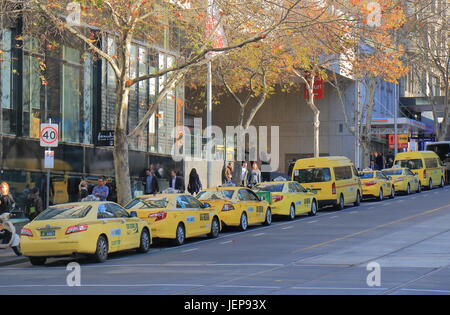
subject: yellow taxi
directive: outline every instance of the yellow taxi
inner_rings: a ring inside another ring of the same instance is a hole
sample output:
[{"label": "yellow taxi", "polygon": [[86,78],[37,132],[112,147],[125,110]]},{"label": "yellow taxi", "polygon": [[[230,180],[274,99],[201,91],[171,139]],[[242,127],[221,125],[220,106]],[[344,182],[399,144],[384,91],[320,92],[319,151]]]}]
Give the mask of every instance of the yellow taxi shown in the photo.
[{"label": "yellow taxi", "polygon": [[155,195],[144,195],[134,199],[124,207],[129,211],[135,211],[139,218],[146,220],[150,223],[153,238],[171,239],[175,245],[179,246],[183,244],[187,238],[195,237],[203,235],[207,235],[211,238],[217,238],[221,229],[221,225],[219,217],[219,211],[209,205],[203,203],[194,197],[188,194],[159,194]]},{"label": "yellow taxi", "polygon": [[271,194],[270,195],[272,215],[279,215],[288,216],[290,220],[294,220],[297,215],[306,214],[313,216],[317,214],[317,205],[316,194],[306,189],[296,182],[290,181],[277,181],[275,182],[263,182],[257,185],[252,188],[257,194],[266,192]]},{"label": "yellow taxi", "polygon": [[317,192],[317,197],[319,209],[328,206],[333,206],[340,210],[344,209],[345,204],[352,203],[356,206],[359,206],[362,198],[362,190],[361,183],[356,170],[351,160],[345,157],[335,156],[330,157],[325,157],[301,159],[295,163],[292,174],[292,180],[297,182],[307,189]]},{"label": "yellow taxi", "polygon": [[20,244],[24,256],[28,257],[32,265],[44,265],[48,257],[63,257],[84,254],[91,256],[95,262],[105,262],[109,253],[125,250],[134,249],[144,253],[148,251],[152,242],[151,231],[147,222],[136,217],[136,213],[130,214],[119,205],[111,202],[80,202],[52,206],[37,216],[33,221],[22,228]]},{"label": "yellow taxi", "polygon": [[241,231],[245,231],[249,225],[254,225],[259,224],[270,225],[272,222],[272,211],[268,202],[260,199],[250,188],[228,186],[226,187],[219,187],[201,191],[198,195],[198,199],[211,205],[212,207],[220,210],[220,220],[225,226],[238,227]]},{"label": "yellow taxi", "polygon": [[429,151],[419,151],[417,152],[406,152],[397,154],[395,158],[394,165],[403,168],[409,168],[413,173],[417,175],[421,182],[422,187],[426,187],[430,190],[437,186],[444,187],[445,185],[445,168],[442,163],[439,157],[435,152]]},{"label": "yellow taxi", "polygon": [[406,168],[392,168],[388,169],[382,170],[382,173],[390,179],[394,183],[395,191],[396,193],[401,192],[405,193],[408,195],[414,192],[421,193],[421,186],[419,178],[410,170]]},{"label": "yellow taxi", "polygon": [[363,195],[364,198],[376,198],[381,202],[387,195],[391,198],[395,198],[395,187],[392,181],[380,171],[368,170],[360,172],[360,176],[362,185]]}]

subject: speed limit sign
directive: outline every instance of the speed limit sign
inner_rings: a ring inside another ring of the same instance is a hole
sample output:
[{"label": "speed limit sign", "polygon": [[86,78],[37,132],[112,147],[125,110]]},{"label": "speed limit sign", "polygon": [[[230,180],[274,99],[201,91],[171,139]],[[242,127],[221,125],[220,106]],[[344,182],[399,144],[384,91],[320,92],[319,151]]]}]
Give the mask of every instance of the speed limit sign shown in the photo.
[{"label": "speed limit sign", "polygon": [[58,147],[59,131],[58,124],[41,124],[40,131],[40,146],[43,147]]}]

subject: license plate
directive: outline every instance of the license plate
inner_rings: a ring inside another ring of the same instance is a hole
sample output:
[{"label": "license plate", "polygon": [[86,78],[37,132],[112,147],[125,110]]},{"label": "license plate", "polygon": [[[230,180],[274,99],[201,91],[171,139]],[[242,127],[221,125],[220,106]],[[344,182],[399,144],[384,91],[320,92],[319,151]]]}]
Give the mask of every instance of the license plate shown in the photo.
[{"label": "license plate", "polygon": [[55,231],[41,231],[40,233],[41,237],[54,237],[55,235]]}]

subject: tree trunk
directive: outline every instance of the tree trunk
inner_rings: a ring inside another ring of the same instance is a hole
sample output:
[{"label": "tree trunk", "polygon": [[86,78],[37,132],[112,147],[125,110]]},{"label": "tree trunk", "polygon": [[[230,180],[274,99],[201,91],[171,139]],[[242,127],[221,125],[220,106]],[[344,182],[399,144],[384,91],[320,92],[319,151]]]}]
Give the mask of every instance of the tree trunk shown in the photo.
[{"label": "tree trunk", "polygon": [[117,196],[119,204],[124,205],[132,199],[130,174],[129,169],[129,148],[127,132],[128,109],[129,95],[130,89],[123,86],[118,89],[116,93],[119,106],[117,105],[115,133],[115,140],[113,152],[115,173],[117,186]]},{"label": "tree trunk", "polygon": [[320,112],[314,104],[311,104],[310,107],[313,106],[315,107],[314,114],[314,157],[320,157]]},{"label": "tree trunk", "polygon": [[313,76],[310,84],[307,84],[308,94],[309,92],[309,98],[307,102],[308,105],[313,112],[314,116],[313,125],[313,134],[314,142],[313,146],[314,150],[314,157],[320,157],[320,111],[316,105],[315,104],[314,87],[315,81],[315,77]]}]

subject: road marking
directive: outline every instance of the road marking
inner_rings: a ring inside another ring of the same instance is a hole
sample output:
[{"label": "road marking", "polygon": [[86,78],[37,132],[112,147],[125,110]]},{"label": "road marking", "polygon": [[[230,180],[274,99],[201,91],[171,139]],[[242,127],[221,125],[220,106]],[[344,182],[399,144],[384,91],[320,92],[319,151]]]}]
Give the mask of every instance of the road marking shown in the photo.
[{"label": "road marking", "polygon": [[418,214],[393,221],[380,225],[347,235],[327,241],[323,242],[304,248],[299,249],[297,250],[291,251],[292,254],[296,254],[305,251],[313,249],[330,244],[358,236],[364,234],[386,227],[397,224],[420,217],[440,211],[444,209],[450,208],[450,203],[448,205],[426,211]]},{"label": "road marking", "polygon": [[315,221],[308,222],[308,224],[312,224],[318,222],[317,220],[313,220]]},{"label": "road marking", "polygon": [[339,217],[340,216],[334,216],[329,219],[335,219]]},{"label": "road marking", "polygon": [[222,245],[229,244],[233,242],[233,240],[228,240],[230,241],[221,242],[220,244]]},{"label": "road marking", "polygon": [[[207,285],[191,284],[83,284],[79,287],[204,287]],[[37,285],[32,284],[29,284],[27,285],[0,285],[0,288],[20,288],[25,287],[23,288],[30,287],[62,287],[71,288],[66,285],[36,284]]]},{"label": "road marking", "polygon": [[281,287],[275,286],[260,286],[242,285],[215,285],[212,287],[223,288],[244,288],[261,289],[281,289]]},{"label": "road marking", "polygon": [[356,291],[363,290],[385,290],[385,288],[362,288],[355,288],[347,287],[349,288],[341,287],[293,287],[290,289],[303,290],[358,290]]},{"label": "road marking", "polygon": [[286,230],[291,229],[295,226],[290,226],[282,228],[282,230]]},{"label": "road marking", "polygon": [[261,236],[267,234],[265,233],[259,233],[252,236],[256,237]]},{"label": "road marking", "polygon": [[198,248],[192,248],[194,249],[190,249],[182,251],[182,253],[186,253],[198,250]]}]

